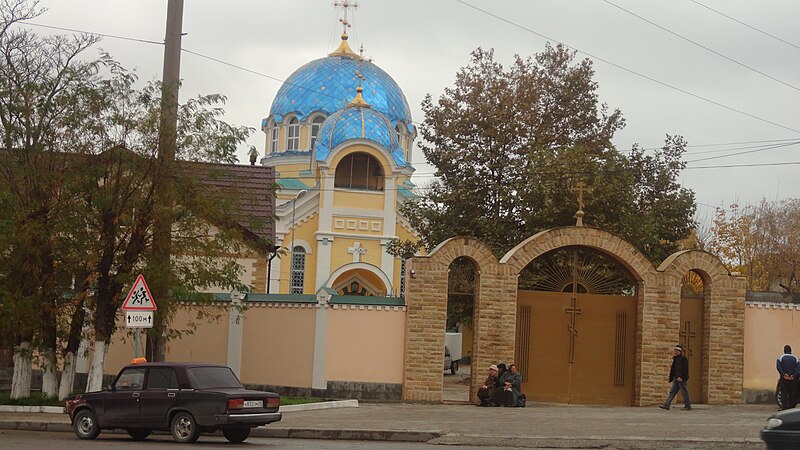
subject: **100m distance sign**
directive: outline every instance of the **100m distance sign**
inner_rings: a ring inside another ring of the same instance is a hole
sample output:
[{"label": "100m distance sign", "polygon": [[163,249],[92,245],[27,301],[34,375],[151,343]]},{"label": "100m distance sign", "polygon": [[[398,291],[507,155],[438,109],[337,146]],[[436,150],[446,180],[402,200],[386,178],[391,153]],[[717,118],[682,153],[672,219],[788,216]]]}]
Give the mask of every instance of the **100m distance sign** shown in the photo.
[{"label": "100m distance sign", "polygon": [[125,322],[127,328],[153,328],[153,311],[125,311],[126,315]]}]

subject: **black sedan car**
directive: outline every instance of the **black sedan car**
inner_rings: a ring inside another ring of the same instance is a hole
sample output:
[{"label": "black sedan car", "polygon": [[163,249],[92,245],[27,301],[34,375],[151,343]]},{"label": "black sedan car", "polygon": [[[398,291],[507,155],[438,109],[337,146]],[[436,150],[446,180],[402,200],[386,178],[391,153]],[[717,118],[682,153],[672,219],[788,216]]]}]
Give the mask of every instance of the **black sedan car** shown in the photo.
[{"label": "black sedan car", "polygon": [[773,415],[768,419],[766,427],[761,432],[761,438],[766,444],[768,449],[796,449],[800,448],[800,407],[779,412]]},{"label": "black sedan car", "polygon": [[200,433],[221,430],[228,441],[236,443],[242,442],[249,436],[251,428],[282,420],[279,397],[276,393],[248,390],[244,389],[232,370],[225,366],[201,363],[144,363],[129,365],[123,368],[107,390],[81,394],[67,400],[65,412],[69,414],[75,434],[81,439],[95,439],[102,429],[125,429],[133,439],[141,440],[149,436],[153,430],[170,431],[175,441],[185,443],[197,441]]}]

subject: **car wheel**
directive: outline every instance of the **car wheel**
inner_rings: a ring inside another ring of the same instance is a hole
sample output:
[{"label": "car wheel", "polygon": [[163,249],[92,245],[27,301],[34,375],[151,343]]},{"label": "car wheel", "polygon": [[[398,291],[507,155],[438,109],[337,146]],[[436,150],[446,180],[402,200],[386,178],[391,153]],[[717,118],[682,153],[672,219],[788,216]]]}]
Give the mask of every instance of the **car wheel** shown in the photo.
[{"label": "car wheel", "polygon": [[170,430],[174,440],[180,443],[191,443],[196,441],[199,437],[200,431],[192,415],[187,412],[179,412],[172,418]]},{"label": "car wheel", "polygon": [[133,440],[137,440],[137,441],[146,439],[151,433],[153,431],[146,429],[128,429],[127,432],[131,437]]},{"label": "car wheel", "polygon": [[451,364],[450,370],[452,375],[456,375],[458,370],[458,363],[454,361]]},{"label": "car wheel", "polygon": [[83,409],[76,414],[73,421],[73,431],[79,439],[94,439],[100,434],[100,429],[93,413],[87,409]]},{"label": "car wheel", "polygon": [[779,409],[779,410],[783,410],[783,402],[782,393],[780,387],[780,379],[779,381],[775,391],[775,401]]},{"label": "car wheel", "polygon": [[234,443],[241,443],[249,437],[251,430],[250,428],[227,428],[223,430],[223,435],[229,442]]}]

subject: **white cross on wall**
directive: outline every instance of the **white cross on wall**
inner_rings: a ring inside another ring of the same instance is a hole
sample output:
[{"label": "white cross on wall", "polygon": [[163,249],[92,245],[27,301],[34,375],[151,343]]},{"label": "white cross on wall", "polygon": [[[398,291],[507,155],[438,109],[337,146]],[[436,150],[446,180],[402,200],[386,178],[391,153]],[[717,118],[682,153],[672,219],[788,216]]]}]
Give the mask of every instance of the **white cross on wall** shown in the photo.
[{"label": "white cross on wall", "polygon": [[367,249],[362,247],[361,246],[360,242],[354,242],[353,246],[348,248],[348,253],[353,255],[353,262],[361,262],[361,258],[367,251]]}]

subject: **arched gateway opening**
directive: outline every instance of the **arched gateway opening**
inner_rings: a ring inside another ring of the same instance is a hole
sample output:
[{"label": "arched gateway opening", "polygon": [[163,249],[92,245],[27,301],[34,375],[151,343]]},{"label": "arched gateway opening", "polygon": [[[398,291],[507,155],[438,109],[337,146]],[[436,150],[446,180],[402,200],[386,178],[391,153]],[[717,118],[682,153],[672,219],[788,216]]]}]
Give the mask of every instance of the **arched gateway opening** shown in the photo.
[{"label": "arched gateway opening", "polygon": [[517,301],[517,316],[515,358],[522,375],[522,390],[531,400],[564,403],[590,403],[624,405],[632,405],[634,398],[634,370],[637,305],[636,282],[629,272],[613,259],[598,251],[583,247],[573,246],[554,250],[540,256],[526,266],[520,274]]}]

